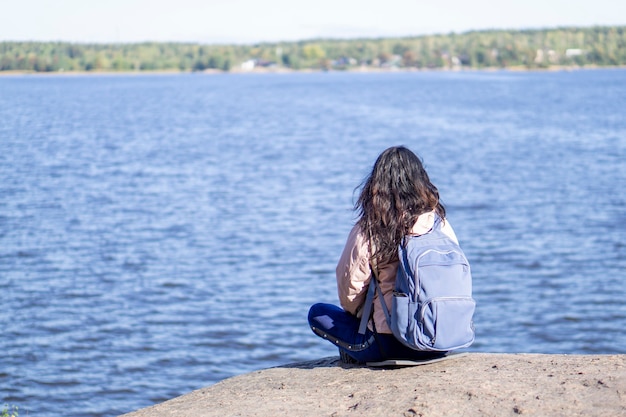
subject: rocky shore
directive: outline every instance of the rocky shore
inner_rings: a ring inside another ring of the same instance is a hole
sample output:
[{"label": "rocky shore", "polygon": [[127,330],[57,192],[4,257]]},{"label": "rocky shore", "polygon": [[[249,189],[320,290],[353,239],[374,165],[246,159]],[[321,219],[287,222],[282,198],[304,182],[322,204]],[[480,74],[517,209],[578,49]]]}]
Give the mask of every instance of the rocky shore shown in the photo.
[{"label": "rocky shore", "polygon": [[295,417],[340,416],[513,416],[626,416],[626,355],[571,355],[471,353],[459,358],[421,366],[387,369],[341,364],[337,357],[286,365],[234,377],[165,402],[124,415],[124,417],[213,416],[291,416]]}]

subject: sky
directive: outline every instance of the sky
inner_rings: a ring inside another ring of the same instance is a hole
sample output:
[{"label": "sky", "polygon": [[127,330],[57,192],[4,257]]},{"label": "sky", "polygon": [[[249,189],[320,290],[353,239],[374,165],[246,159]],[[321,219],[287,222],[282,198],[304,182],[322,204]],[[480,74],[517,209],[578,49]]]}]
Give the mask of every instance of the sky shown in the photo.
[{"label": "sky", "polygon": [[528,29],[567,26],[626,25],[626,0],[430,0],[191,0],[0,0],[0,41],[23,41],[118,42],[166,41],[210,43],[249,43],[299,40],[317,38],[343,38],[409,36],[488,29]]}]

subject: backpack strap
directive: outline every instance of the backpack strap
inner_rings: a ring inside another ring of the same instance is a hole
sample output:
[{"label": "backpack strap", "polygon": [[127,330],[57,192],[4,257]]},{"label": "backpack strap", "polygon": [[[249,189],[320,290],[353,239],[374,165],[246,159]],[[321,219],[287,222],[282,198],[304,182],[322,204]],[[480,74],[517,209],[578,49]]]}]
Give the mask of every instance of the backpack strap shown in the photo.
[{"label": "backpack strap", "polygon": [[372,314],[373,301],[378,288],[377,275],[377,269],[373,255],[375,251],[374,243],[372,237],[370,228],[368,226],[367,230],[369,241],[370,263],[369,261],[370,269],[370,280],[368,290],[365,301],[362,308],[362,313],[358,333],[361,334],[365,334],[368,322]]},{"label": "backpack strap", "polygon": [[383,311],[385,316],[386,321],[389,327],[391,328],[391,316],[388,308],[385,302],[384,298],[383,293],[378,283],[378,282],[377,278],[375,281],[375,285],[376,289],[378,292],[378,297]]},{"label": "backpack strap", "polygon": [[[378,297],[380,301],[388,324],[391,323],[391,317],[384,300],[383,294],[378,282],[378,271],[376,262],[372,256],[370,262],[370,269],[371,273],[369,286],[365,301],[362,310],[362,314],[358,332],[360,334],[365,334],[368,322],[372,314],[372,310],[376,293],[378,293]],[[375,247],[370,233],[369,232],[370,246],[370,251],[373,255]]]},{"label": "backpack strap", "polygon": [[378,293],[378,297],[388,325],[391,323],[391,315],[384,299],[383,293],[378,282],[377,275],[372,268],[372,273],[368,290],[365,302],[363,306],[361,319],[358,333],[364,335],[371,315],[374,302],[374,297],[376,293]]},{"label": "backpack strap", "polygon": [[432,231],[438,230],[442,228],[443,224],[443,220],[438,213],[435,212],[435,217],[433,226],[431,230]]},{"label": "backpack strap", "polygon": [[359,327],[358,334],[365,334],[368,322],[372,313],[373,302],[374,296],[378,287],[376,278],[373,273],[370,277],[370,281],[368,290],[365,302],[362,309],[362,314]]}]

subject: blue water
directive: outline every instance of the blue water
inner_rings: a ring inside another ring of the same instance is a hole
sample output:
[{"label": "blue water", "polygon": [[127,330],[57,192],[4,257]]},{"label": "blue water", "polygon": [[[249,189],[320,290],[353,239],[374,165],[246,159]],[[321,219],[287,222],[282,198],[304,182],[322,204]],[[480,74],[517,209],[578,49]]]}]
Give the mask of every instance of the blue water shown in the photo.
[{"label": "blue water", "polygon": [[446,204],[450,220],[473,266],[477,336],[472,351],[568,353],[626,353],[626,70],[599,70],[549,73],[470,72],[440,73],[106,76],[34,76],[0,77],[0,402],[19,405],[20,415],[113,416],[147,406],[241,373],[277,365],[337,354],[332,346],[312,334],[305,323],[308,306],[316,301],[336,302],[334,267],[353,221],[353,192],[383,148],[403,143],[421,155]]}]

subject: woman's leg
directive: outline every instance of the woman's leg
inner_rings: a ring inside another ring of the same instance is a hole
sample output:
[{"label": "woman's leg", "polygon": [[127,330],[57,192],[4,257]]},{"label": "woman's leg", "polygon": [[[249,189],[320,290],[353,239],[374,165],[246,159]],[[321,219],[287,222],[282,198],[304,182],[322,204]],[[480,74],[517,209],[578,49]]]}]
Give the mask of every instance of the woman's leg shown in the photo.
[{"label": "woman's leg", "polygon": [[378,361],[382,360],[382,356],[377,342],[372,331],[367,329],[365,334],[359,334],[358,331],[360,320],[339,307],[329,304],[319,303],[312,306],[309,311],[308,320],[313,332],[317,335],[329,341],[338,347],[342,352],[359,362]]}]

